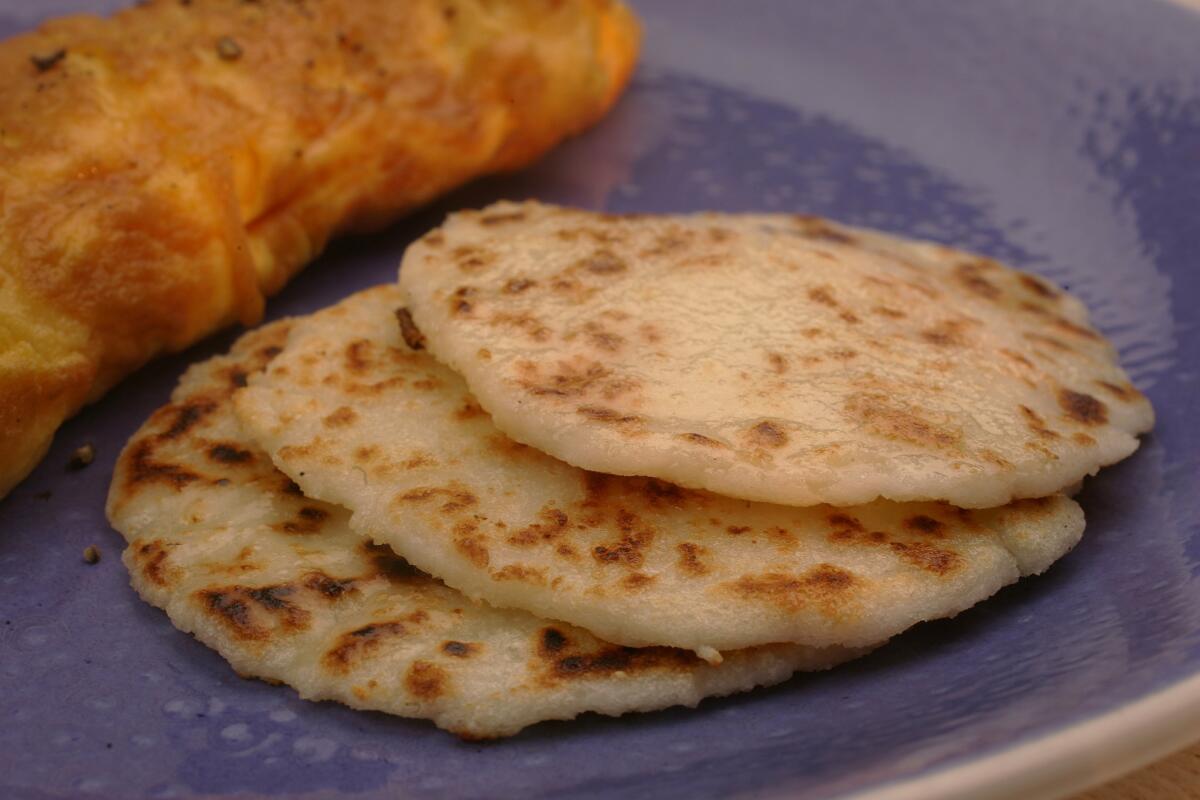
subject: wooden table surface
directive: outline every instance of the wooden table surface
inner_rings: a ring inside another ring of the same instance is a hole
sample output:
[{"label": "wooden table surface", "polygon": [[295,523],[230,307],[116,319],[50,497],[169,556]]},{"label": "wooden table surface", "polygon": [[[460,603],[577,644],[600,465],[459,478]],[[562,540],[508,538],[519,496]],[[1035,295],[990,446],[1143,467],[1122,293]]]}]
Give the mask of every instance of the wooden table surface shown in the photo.
[{"label": "wooden table surface", "polygon": [[1113,782],[1075,796],[1072,800],[1195,800],[1200,797],[1200,745],[1195,745],[1170,757]]},{"label": "wooden table surface", "polygon": [[[1200,742],[1172,756],[1143,768],[1115,781],[1074,796],[1071,800],[1200,800]],[[1178,4],[1200,11],[1200,0],[1173,0]],[[1200,738],[1200,721],[1197,721],[1197,737]]]},{"label": "wooden table surface", "polygon": [[1200,745],[1194,745],[1182,751],[1104,786],[1076,795],[1072,800],[1195,800],[1200,798]]}]

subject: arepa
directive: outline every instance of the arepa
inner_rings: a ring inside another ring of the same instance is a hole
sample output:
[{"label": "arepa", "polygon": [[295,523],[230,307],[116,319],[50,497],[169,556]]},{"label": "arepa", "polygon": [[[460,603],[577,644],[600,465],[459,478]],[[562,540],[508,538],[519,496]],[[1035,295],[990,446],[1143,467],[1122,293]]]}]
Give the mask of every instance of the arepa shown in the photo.
[{"label": "arepa", "polygon": [[780,645],[729,654],[721,666],[710,666],[689,652],[665,648],[633,649],[611,645],[576,627],[544,621],[521,611],[499,610],[476,604],[348,530],[346,511],[307,499],[239,429],[230,404],[230,393],[273,357],[289,329],[285,322],[247,334],[229,355],[192,367],[171,399],[134,435],[119,460],[107,508],[111,521],[130,541],[124,557],[136,589],[147,601],[166,610],[174,624],[219,651],[242,674],[287,683],[308,699],[333,699],[354,707],[428,719],[466,738],[503,737],[539,720],[570,718],[588,710],[611,714],[697,703],[700,699],[782,681],[798,670],[825,669],[863,650]]},{"label": "arepa", "polygon": [[608,640],[627,645],[672,645],[706,654],[774,642],[856,646],[882,641],[921,620],[954,615],[1024,575],[1042,571],[1077,542],[1085,525],[1079,505],[1061,494],[976,512],[937,503],[875,503],[848,508],[780,506],[732,499],[651,479],[607,476],[578,469],[510,439],[495,427],[459,376],[420,350],[420,332],[401,310],[405,298],[395,286],[371,289],[296,323],[281,354],[234,397],[244,428],[307,495],[350,508],[352,527],[472,597],[579,625]]},{"label": "arepa", "polygon": [[1113,347],[1090,324],[1082,303],[1044,280],[971,253],[802,216],[735,214],[612,216],[530,203],[501,203],[479,212],[459,212],[407,250],[399,279],[431,354],[461,374],[500,431],[578,467],[621,475],[646,475],[735,497],[793,505],[848,505],[876,500],[939,500],[978,509],[1058,492],[1133,452],[1153,421],[1153,410],[1119,366]]}]

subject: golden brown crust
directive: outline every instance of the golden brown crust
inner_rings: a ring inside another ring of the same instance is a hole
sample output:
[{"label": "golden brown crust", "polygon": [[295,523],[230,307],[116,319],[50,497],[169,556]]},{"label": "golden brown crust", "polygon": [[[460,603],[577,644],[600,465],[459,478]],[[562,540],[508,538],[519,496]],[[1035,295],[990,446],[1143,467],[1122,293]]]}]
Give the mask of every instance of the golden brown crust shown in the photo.
[{"label": "golden brown crust", "polygon": [[60,421],[152,356],[182,348],[224,324],[257,321],[265,296],[277,290],[338,231],[374,227],[478,174],[520,167],[602,115],[624,87],[636,56],[638,28],[627,8],[608,0],[515,0],[500,4],[469,0],[192,0],[155,0],[109,18],[67,17],[0,45],[0,230],[0,497],[33,466]]}]

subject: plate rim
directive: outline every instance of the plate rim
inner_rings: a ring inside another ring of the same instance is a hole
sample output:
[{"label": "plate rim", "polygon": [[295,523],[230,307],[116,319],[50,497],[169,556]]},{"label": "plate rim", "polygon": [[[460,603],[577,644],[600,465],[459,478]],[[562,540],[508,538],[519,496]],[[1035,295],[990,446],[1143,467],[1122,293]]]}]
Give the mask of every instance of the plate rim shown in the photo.
[{"label": "plate rim", "polygon": [[1112,781],[1200,741],[1200,674],[1193,675],[1133,702],[979,758],[968,757],[956,765],[892,783],[842,795],[843,800],[958,800],[966,795],[976,800],[1008,800],[1018,797],[1028,800],[1047,800],[1082,791]]},{"label": "plate rim", "polygon": [[[1121,777],[1200,740],[1200,669],[1157,689],[1084,718],[1045,731],[1015,737],[993,749],[965,755],[944,765],[924,768],[910,776],[834,795],[842,800],[957,800],[965,796],[980,800],[1011,800],[1015,798],[1047,800],[1083,791]],[[1162,0],[1164,4],[1200,13],[1200,0]],[[783,790],[779,796],[797,796],[800,792]],[[202,341],[213,342],[219,333]]]}]

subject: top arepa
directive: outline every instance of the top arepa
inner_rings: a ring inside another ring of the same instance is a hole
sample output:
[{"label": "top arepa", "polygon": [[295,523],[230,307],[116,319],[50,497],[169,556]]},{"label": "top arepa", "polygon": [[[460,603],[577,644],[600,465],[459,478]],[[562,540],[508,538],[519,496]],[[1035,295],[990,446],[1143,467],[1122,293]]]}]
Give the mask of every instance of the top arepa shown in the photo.
[{"label": "top arepa", "polygon": [[1083,303],[1043,280],[978,255],[804,216],[736,214],[614,216],[532,203],[500,203],[478,212],[460,212],[408,248],[399,279],[430,353],[462,374],[475,396],[505,434],[582,468],[616,474],[650,476],[735,497],[793,505],[865,503],[880,497],[899,501],[942,500],[964,507],[988,507],[1056,492],[1137,449],[1136,435],[1153,427],[1153,409],[1118,365],[1114,348],[1090,326]]}]

